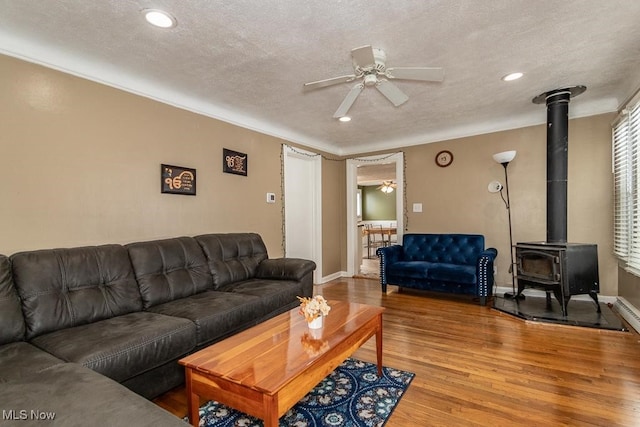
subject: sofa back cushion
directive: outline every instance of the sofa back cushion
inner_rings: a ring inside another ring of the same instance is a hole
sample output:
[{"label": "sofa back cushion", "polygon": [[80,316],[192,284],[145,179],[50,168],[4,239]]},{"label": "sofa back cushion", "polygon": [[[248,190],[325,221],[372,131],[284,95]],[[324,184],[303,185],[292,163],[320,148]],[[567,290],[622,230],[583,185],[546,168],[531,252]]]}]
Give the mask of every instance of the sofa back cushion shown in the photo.
[{"label": "sofa back cushion", "polygon": [[12,281],[11,263],[6,256],[0,254],[0,345],[23,340],[25,333],[25,327],[19,298]]},{"label": "sofa back cushion", "polygon": [[436,263],[442,263],[462,265],[475,265],[478,256],[484,249],[484,236],[480,235],[466,234],[405,234],[403,237],[403,261],[424,261]]},{"label": "sofa back cushion", "polygon": [[94,322],[140,310],[142,307],[140,294],[126,249],[119,245],[104,245],[99,246],[64,249],[53,249],[18,253],[11,256],[14,282],[22,301],[22,309],[25,319],[27,340],[48,332]]},{"label": "sofa back cushion", "polygon": [[269,257],[261,236],[255,233],[229,233],[227,234],[211,234],[196,236],[195,238],[201,246],[206,256],[209,268],[213,278],[214,288],[218,288],[227,284],[246,280],[254,278],[258,264]]},{"label": "sofa back cushion", "polygon": [[126,246],[129,252],[136,278],[140,287],[144,309],[167,302],[186,297],[208,290],[212,289],[212,278],[207,265],[207,261],[198,243],[192,237],[180,237],[168,239],[133,243]]}]

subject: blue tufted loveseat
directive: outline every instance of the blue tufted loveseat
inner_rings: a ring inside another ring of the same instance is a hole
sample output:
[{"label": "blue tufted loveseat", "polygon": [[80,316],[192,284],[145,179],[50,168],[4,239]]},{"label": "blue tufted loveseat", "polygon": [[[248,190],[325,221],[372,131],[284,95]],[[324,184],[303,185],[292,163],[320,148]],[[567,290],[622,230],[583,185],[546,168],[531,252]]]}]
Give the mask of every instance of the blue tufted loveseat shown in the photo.
[{"label": "blue tufted loveseat", "polygon": [[411,288],[460,294],[470,294],[480,298],[480,304],[485,305],[493,283],[493,263],[497,255],[497,250],[493,248],[484,249],[484,236],[471,234],[404,234],[402,244],[379,248],[376,253],[380,259],[380,279],[383,293],[386,293],[388,284]]}]

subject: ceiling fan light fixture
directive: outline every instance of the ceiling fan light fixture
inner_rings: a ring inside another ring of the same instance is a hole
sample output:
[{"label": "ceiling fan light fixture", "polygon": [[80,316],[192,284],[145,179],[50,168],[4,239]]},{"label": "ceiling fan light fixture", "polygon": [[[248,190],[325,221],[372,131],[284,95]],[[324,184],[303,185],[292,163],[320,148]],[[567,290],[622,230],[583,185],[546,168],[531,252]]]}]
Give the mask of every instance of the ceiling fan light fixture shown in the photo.
[{"label": "ceiling fan light fixture", "polygon": [[387,194],[392,192],[394,191],[393,187],[389,186],[383,186],[381,189],[382,192]]},{"label": "ceiling fan light fixture", "polygon": [[173,16],[166,12],[161,10],[155,9],[146,9],[142,11],[142,12],[147,22],[150,24],[160,28],[174,28],[177,24],[177,20]]},{"label": "ceiling fan light fixture", "polygon": [[367,86],[375,86],[378,82],[378,80],[375,74],[365,74],[364,77],[364,85]]},{"label": "ceiling fan light fixture", "polygon": [[367,45],[351,49],[352,62],[354,73],[337,77],[304,83],[303,87],[304,91],[322,88],[341,83],[356,82],[344,99],[332,117],[339,119],[347,113],[365,87],[374,87],[397,108],[408,100],[408,96],[388,80],[408,80],[432,82],[442,82],[444,78],[444,72],[443,68],[425,67],[400,67],[386,68],[386,55],[383,50]]},{"label": "ceiling fan light fixture", "polygon": [[347,122],[351,121],[351,117],[347,116],[343,116],[338,119],[341,122]]},{"label": "ceiling fan light fixture", "polygon": [[513,72],[502,77],[501,79],[506,82],[517,80],[523,77],[524,74],[521,72]]},{"label": "ceiling fan light fixture", "polygon": [[388,194],[394,191],[396,184],[393,183],[393,181],[384,181],[380,187],[377,188],[384,193],[387,194]]}]

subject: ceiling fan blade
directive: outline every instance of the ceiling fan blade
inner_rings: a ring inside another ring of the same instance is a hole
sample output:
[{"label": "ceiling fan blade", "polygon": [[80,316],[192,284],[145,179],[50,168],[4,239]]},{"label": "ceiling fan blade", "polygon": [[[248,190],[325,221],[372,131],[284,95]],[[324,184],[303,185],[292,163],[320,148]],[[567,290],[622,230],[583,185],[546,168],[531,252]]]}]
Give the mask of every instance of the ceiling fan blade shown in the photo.
[{"label": "ceiling fan blade", "polygon": [[326,87],[331,85],[343,83],[352,81],[357,77],[353,75],[346,75],[328,79],[306,83],[302,86],[304,90],[311,90]]},{"label": "ceiling fan blade", "polygon": [[388,78],[427,81],[439,82],[444,80],[444,70],[441,68],[417,67],[398,67],[394,68],[388,68],[385,73]]},{"label": "ceiling fan blade", "polygon": [[352,87],[352,88],[345,98],[336,111],[333,116],[335,118],[339,118],[345,116],[353,104],[364,87],[363,83],[359,83]]},{"label": "ceiling fan blade", "polygon": [[404,93],[395,85],[387,80],[381,79],[376,85],[376,87],[389,101],[393,103],[396,107],[401,105],[408,100],[408,96]]},{"label": "ceiling fan blade", "polygon": [[361,68],[372,68],[375,64],[375,60],[373,50],[373,48],[369,45],[353,49],[352,49],[351,53],[354,63]]}]

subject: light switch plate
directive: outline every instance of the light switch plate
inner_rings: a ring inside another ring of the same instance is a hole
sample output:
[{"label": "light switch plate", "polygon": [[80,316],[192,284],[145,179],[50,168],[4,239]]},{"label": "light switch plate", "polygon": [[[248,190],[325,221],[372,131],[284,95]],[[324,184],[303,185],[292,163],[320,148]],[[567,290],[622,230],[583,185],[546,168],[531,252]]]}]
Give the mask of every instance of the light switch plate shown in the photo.
[{"label": "light switch plate", "polygon": [[423,211],[422,208],[422,203],[413,203],[413,211],[414,213],[418,213]]}]

